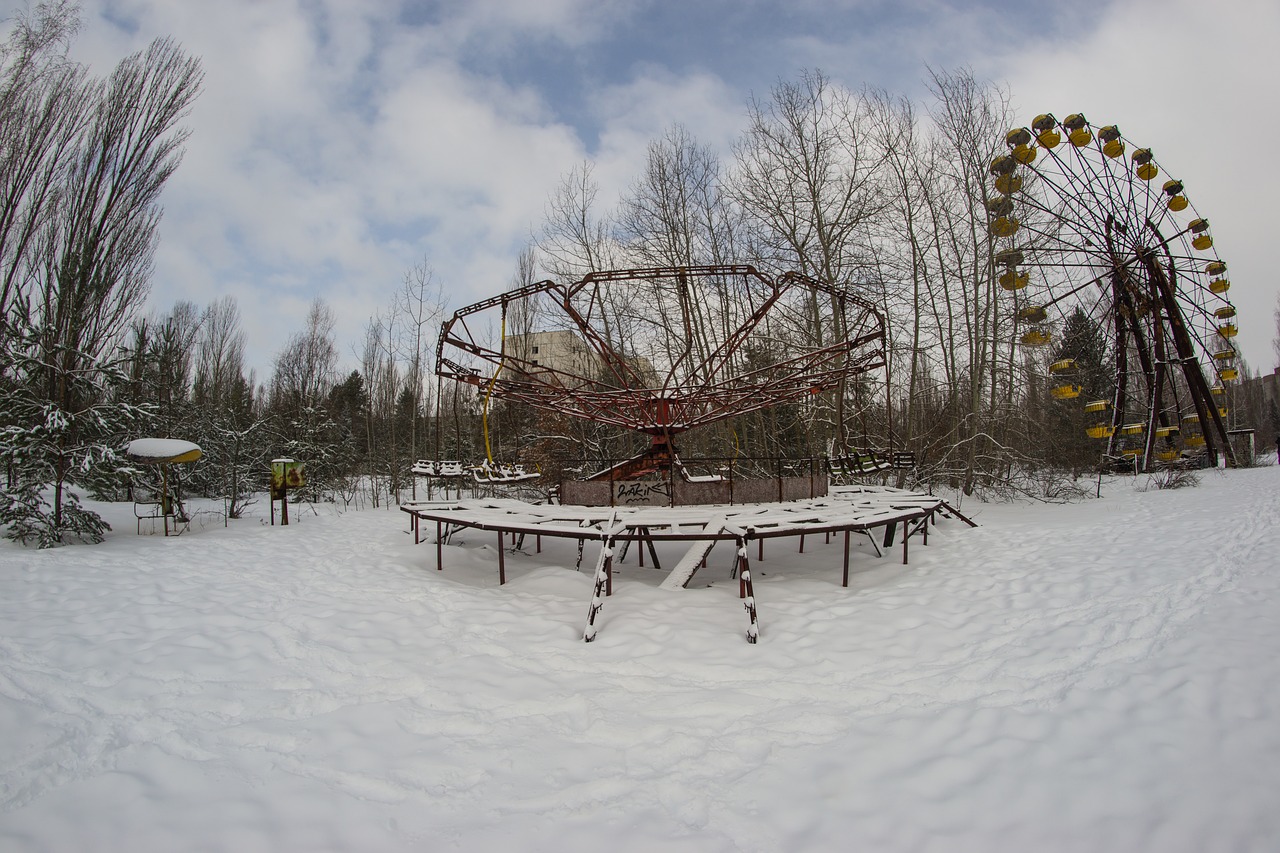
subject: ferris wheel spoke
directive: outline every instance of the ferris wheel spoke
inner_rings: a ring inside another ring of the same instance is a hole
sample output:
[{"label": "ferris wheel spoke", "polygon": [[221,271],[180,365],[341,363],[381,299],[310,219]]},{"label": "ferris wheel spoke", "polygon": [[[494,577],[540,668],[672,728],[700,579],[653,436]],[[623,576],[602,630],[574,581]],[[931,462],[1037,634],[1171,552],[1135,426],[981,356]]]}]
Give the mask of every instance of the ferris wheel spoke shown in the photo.
[{"label": "ferris wheel spoke", "polygon": [[[1035,169],[1033,164],[1029,164],[1039,177],[1048,181],[1053,185],[1060,199],[1080,199],[1082,203],[1079,209],[1087,216],[1097,209],[1102,200],[1096,193],[1095,188],[1079,174],[1078,166],[1067,164],[1068,157],[1074,163],[1078,163],[1080,149],[1068,142],[1047,150],[1050,158],[1057,167],[1056,176],[1052,178],[1047,171]],[[1091,199],[1094,205],[1090,205],[1086,199]],[[1059,153],[1066,149],[1066,153]]]}]

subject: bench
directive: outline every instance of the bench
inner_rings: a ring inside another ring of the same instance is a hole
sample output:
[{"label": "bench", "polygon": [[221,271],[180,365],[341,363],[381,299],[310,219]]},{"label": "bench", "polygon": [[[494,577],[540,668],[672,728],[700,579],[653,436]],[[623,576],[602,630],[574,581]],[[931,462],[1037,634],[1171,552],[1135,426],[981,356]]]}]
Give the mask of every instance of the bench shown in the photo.
[{"label": "bench", "polygon": [[914,470],[917,464],[915,454],[909,451],[897,451],[887,454],[872,450],[859,449],[848,455],[828,458],[828,469],[832,475],[854,477],[869,475],[891,470]]},{"label": "bench", "polygon": [[133,501],[133,510],[136,520],[136,533],[141,535],[141,520],[161,519],[164,525],[165,535],[168,536],[170,531],[170,519],[172,519],[174,534],[179,534],[189,528],[190,521],[179,499],[175,496],[154,496]]}]

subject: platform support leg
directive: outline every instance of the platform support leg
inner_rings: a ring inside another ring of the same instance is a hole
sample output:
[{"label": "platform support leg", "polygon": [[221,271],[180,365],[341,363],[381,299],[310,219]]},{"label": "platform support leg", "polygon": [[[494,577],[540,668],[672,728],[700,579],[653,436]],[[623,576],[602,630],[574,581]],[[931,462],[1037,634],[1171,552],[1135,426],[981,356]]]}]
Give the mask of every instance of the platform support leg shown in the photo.
[{"label": "platform support leg", "polygon": [[843,575],[842,586],[847,588],[849,581],[849,571],[850,543],[851,531],[847,529],[844,532],[844,546],[843,569]]},{"label": "platform support leg", "polygon": [[655,569],[661,570],[661,567],[653,540],[651,536],[646,535],[645,544],[653,561],[653,565]]},{"label": "platform support leg", "polygon": [[747,556],[747,540],[743,537],[737,539],[737,567],[740,583],[740,596],[744,601],[744,607],[747,612],[749,620],[746,635],[747,642],[753,644],[758,642],[759,632],[758,620],[752,579]]},{"label": "platform support leg", "polygon": [[437,570],[442,572],[443,527],[441,521],[436,521],[436,548]]},{"label": "platform support leg", "polygon": [[587,622],[583,636],[584,642],[590,643],[595,639],[597,631],[596,624],[597,617],[604,604],[604,597],[609,594],[608,590],[611,584],[613,549],[612,551],[613,539],[605,538],[602,542],[601,551],[597,565],[593,586],[593,594],[589,609]]}]

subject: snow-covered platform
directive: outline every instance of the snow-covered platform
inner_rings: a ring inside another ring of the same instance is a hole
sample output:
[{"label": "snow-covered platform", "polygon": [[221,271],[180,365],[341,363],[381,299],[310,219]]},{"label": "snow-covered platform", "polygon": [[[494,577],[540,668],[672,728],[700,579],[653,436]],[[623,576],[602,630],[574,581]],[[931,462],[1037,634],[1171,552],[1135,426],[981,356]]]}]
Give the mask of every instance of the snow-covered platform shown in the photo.
[{"label": "snow-covered platform", "polygon": [[941,516],[977,526],[940,497],[886,487],[849,486],[833,488],[826,497],[778,503],[665,507],[595,507],[530,503],[500,498],[405,503],[400,509],[409,515],[416,542],[421,542],[423,522],[435,522],[436,567],[443,570],[443,545],[454,530],[468,528],[494,532],[498,539],[499,584],[506,582],[504,549],[507,536],[520,543],[532,534],[540,548],[543,536],[578,540],[580,555],[586,541],[600,541],[601,548],[596,570],[597,582],[584,639],[594,638],[594,621],[603,596],[612,595],[612,565],[615,543],[621,543],[624,555],[631,542],[643,543],[657,564],[654,541],[684,541],[691,546],[662,585],[669,588],[686,587],[716,542],[733,541],[738,545],[733,570],[740,580],[740,592],[751,618],[747,639],[753,643],[757,635],[754,601],[747,556],[749,542],[757,542],[758,558],[763,558],[764,539],[799,536],[802,551],[806,535],[844,535],[842,586],[848,586],[850,541],[854,534],[865,536],[882,556],[875,533],[883,529],[883,546],[891,547],[901,526],[902,560],[907,563],[910,538],[918,535],[928,545],[928,527]]}]

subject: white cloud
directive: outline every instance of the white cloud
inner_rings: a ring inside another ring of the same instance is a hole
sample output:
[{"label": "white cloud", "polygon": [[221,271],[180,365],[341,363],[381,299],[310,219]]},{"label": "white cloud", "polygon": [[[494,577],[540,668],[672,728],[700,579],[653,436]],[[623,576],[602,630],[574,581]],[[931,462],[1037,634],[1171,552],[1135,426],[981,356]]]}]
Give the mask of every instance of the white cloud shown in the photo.
[{"label": "white cloud", "polygon": [[[171,33],[205,64],[205,90],[188,122],[194,130],[183,165],[168,187],[152,302],[160,308],[181,297],[203,302],[229,292],[241,302],[253,362],[266,369],[278,343],[300,324],[313,293],[334,305],[340,339],[356,342],[368,317],[385,307],[407,268],[426,256],[444,282],[466,294],[486,294],[505,288],[519,250],[560,172],[583,156],[575,136],[555,121],[536,93],[464,72],[443,48],[460,52],[459,33],[477,34],[479,8],[442,28],[392,29],[392,21],[335,1],[319,6],[282,3],[230,2],[213,7],[134,0],[87,12],[84,38],[75,51],[102,73],[123,53],[141,47],[156,34]],[[131,33],[105,24],[100,12],[117,21],[146,22]],[[551,12],[572,17],[575,5],[564,2]],[[555,30],[559,19],[544,15],[539,26]]]},{"label": "white cloud", "polygon": [[515,40],[533,37],[549,38],[569,46],[581,45],[599,38],[612,27],[626,20],[636,7],[635,3],[604,0],[540,0],[536,3],[525,0],[457,0],[442,5],[447,9],[446,25],[451,36],[487,42],[501,48],[510,47]]},{"label": "white cloud", "polygon": [[[203,303],[223,293],[236,294],[246,321],[252,360],[265,370],[279,341],[299,327],[314,292],[335,306],[345,353],[370,315],[386,305],[406,269],[426,257],[459,305],[507,286],[520,248],[561,175],[591,153],[606,203],[635,179],[648,143],[676,121],[723,154],[742,125],[747,82],[724,76],[725,58],[686,49],[731,43],[724,33],[672,33],[681,67],[666,66],[638,35],[665,36],[640,27],[650,7],[617,0],[455,0],[368,4],[337,0],[221,0],[217,3],[175,3],[168,0],[100,0],[85,5],[85,28],[73,52],[101,73],[157,35],[171,34],[205,62],[206,88],[193,113],[187,157],[167,190],[153,302],[162,309],[179,297]],[[752,81],[792,78],[799,68],[822,68],[850,88],[867,83],[918,95],[925,62],[945,69],[968,63],[981,75],[1008,82],[1021,113],[1085,111],[1096,122],[1114,122],[1187,182],[1195,206],[1213,222],[1215,241],[1232,267],[1245,351],[1253,361],[1269,365],[1276,283],[1267,254],[1274,187],[1263,152],[1280,129],[1269,86],[1277,78],[1273,47],[1280,39],[1280,7],[1272,0],[1240,0],[1216,6],[1184,0],[1097,0],[1040,10],[1000,3],[968,5],[932,0],[782,4],[756,0],[732,17],[752,49]],[[566,104],[557,79],[540,79],[537,66],[510,60],[550,55],[562,61],[556,73],[574,76],[576,102]],[[627,47],[607,75],[589,59],[618,44]],[[801,19],[819,22],[808,31],[778,23]],[[0,15],[17,8],[20,0],[0,0]]]},{"label": "white cloud", "polygon": [[1254,366],[1268,372],[1273,363],[1270,343],[1276,334],[1272,312],[1280,285],[1268,247],[1274,243],[1274,212],[1277,182],[1265,155],[1268,141],[1280,136],[1280,115],[1275,110],[1276,44],[1280,42],[1280,5],[1270,0],[1244,0],[1215,4],[1178,0],[1129,0],[1115,4],[1096,19],[1096,28],[1087,36],[1064,43],[1023,39],[1012,49],[990,54],[989,71],[1010,80],[1020,115],[1084,113],[1094,125],[1116,124],[1133,144],[1151,148],[1162,168],[1185,182],[1192,204],[1212,225],[1216,249],[1231,268],[1232,297],[1239,310],[1240,347]]},{"label": "white cloud", "polygon": [[675,123],[682,124],[698,142],[718,151],[727,165],[732,141],[742,129],[745,111],[745,97],[716,76],[703,72],[681,76],[649,65],[636,68],[636,76],[624,84],[602,87],[591,94],[591,107],[603,126],[594,156],[596,167],[593,177],[601,184],[601,200],[614,199],[634,182],[643,168],[649,143]]}]

